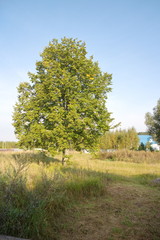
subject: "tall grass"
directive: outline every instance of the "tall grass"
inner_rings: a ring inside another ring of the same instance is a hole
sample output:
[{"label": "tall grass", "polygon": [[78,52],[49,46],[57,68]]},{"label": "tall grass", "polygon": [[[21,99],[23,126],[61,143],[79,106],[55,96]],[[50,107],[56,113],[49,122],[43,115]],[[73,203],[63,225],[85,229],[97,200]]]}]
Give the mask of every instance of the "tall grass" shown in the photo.
[{"label": "tall grass", "polygon": [[55,159],[47,156],[43,153],[30,153],[32,152],[18,154],[16,153],[10,154],[8,153],[0,154],[0,234],[12,235],[12,236],[42,240],[58,239],[58,233],[61,227],[61,218],[68,207],[74,204],[78,201],[94,197],[102,196],[106,191],[106,185],[108,179],[127,178],[135,182],[145,184],[160,175],[159,153],[131,152],[118,151],[108,155],[104,155],[97,159],[89,154],[82,154],[74,152],[73,156],[68,165],[62,167],[59,156]]},{"label": "tall grass", "polygon": [[127,150],[123,149],[125,150],[118,150],[111,152],[99,152],[98,154],[98,158],[103,160],[107,160],[118,161],[132,162],[139,163],[160,163],[160,152],[139,151]]},{"label": "tall grass", "polygon": [[[120,179],[132,181],[140,183],[145,182],[150,183],[152,179],[159,178],[160,176],[160,162],[158,157],[156,161],[149,160],[148,158],[148,163],[145,161],[141,161],[141,162],[135,159],[134,158],[134,162],[130,160],[131,161],[123,161],[123,158],[119,159],[119,162],[115,159],[99,159],[97,155],[95,156],[88,154],[84,154],[74,153],[73,159],[72,159],[77,168],[83,169],[85,170],[89,169],[89,171],[95,173],[95,172],[98,174],[102,173],[109,179],[116,179],[119,181]],[[137,158],[140,159],[140,155],[137,155]],[[136,152],[137,154],[141,154],[141,152]]]},{"label": "tall grass", "polygon": [[105,187],[103,183],[104,177],[102,174],[95,173],[71,166],[62,167],[58,160],[52,159],[42,154],[29,153],[23,154],[0,154],[0,166],[2,166],[0,174],[0,234],[12,235],[12,236],[42,240],[57,239],[57,234],[60,229],[60,223],[61,215],[67,208],[71,204],[73,204],[81,199],[98,196],[105,193]]}]

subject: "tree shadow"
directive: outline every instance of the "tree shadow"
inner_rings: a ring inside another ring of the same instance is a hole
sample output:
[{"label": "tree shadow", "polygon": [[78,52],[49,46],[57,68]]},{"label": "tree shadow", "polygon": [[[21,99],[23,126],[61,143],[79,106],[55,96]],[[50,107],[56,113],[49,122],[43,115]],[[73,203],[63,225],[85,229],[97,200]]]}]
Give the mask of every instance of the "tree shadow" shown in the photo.
[{"label": "tree shadow", "polygon": [[47,156],[45,152],[41,152],[35,153],[27,152],[25,153],[13,153],[12,156],[15,161],[22,164],[27,164],[25,165],[32,163],[38,163],[36,164],[44,163],[42,164],[49,165],[51,163],[57,163],[55,162],[59,163],[61,162],[58,158],[54,158],[54,157]]},{"label": "tree shadow", "polygon": [[[34,189],[27,189],[25,179],[20,175],[16,178],[12,177],[8,178],[4,175],[0,173],[0,233],[17,237],[20,237],[36,239],[54,239],[55,232],[59,232],[58,225],[61,215],[73,200],[80,201],[81,198],[78,199],[74,198],[74,194],[78,195],[76,191],[81,191],[83,187],[86,187],[86,195],[88,198],[88,187],[94,187],[92,191],[96,191],[95,185],[92,185],[93,181],[87,182],[82,186],[81,180],[90,179],[102,179],[107,191],[107,184],[114,182],[124,182],[147,185],[152,187],[152,181],[160,176],[155,174],[143,174],[126,177],[118,174],[107,173],[86,169],[80,169],[73,166],[66,166],[61,168],[60,176],[55,175],[55,179],[50,179],[45,176],[37,181],[37,184]],[[38,159],[31,161],[37,163],[37,161],[43,162],[48,165],[51,162],[61,162],[57,159],[47,157],[47,159],[38,154]],[[14,157],[16,161],[21,161],[23,160],[22,156],[15,154]],[[70,188],[66,187],[68,183],[69,178],[70,182],[74,181],[78,185],[69,185]],[[73,192],[69,195],[67,191]],[[36,156],[32,154],[31,157]],[[73,199],[69,197],[72,196]]]},{"label": "tree shadow", "polygon": [[147,185],[151,187],[156,186],[156,187],[160,187],[160,174],[139,174],[130,176],[126,176],[118,174],[111,173],[91,170],[75,168],[68,166],[64,168],[63,167],[61,171],[65,173],[64,174],[68,173],[69,175],[78,176],[78,175],[82,177],[100,177],[105,179],[109,182],[128,182],[138,184]]}]

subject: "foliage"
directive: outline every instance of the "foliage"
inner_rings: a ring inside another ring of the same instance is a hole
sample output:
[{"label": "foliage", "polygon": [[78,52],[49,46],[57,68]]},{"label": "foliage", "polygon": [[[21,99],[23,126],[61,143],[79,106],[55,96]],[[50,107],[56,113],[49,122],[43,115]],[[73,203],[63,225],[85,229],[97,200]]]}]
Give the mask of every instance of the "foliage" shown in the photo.
[{"label": "foliage", "polygon": [[154,150],[150,142],[147,142],[145,146],[147,152],[148,151],[154,151]]},{"label": "foliage", "polygon": [[99,136],[109,129],[109,125],[112,120],[106,106],[107,93],[111,91],[110,85],[112,76],[107,73],[102,73],[97,62],[93,62],[93,57],[87,58],[87,53],[85,43],[74,39],[62,38],[60,44],[57,39],[50,42],[48,47],[46,47],[41,55],[42,59],[36,63],[36,74],[29,73],[31,83],[25,82],[20,84],[18,90],[18,102],[14,108],[13,123],[17,137],[21,146],[25,146],[26,148],[39,147],[53,151],[57,149],[65,154],[65,150],[71,147],[78,150],[85,148],[94,148]]},{"label": "foliage", "polygon": [[0,148],[5,149],[9,149],[18,147],[17,146],[17,142],[11,141],[0,141]]},{"label": "foliage", "polygon": [[157,141],[158,142],[160,143],[160,98],[157,103],[156,107],[153,108],[153,114],[149,113],[150,112],[146,113],[145,118],[145,123],[147,126],[149,134],[151,134]]},{"label": "foliage", "polygon": [[105,149],[103,150],[112,149],[137,149],[139,144],[139,139],[135,129],[133,128],[127,130],[119,130],[112,132],[108,132],[101,138],[100,143],[100,149]]},{"label": "foliage", "polygon": [[138,135],[149,135],[149,133],[147,132],[138,132]]},{"label": "foliage", "polygon": [[150,142],[147,142],[145,145],[142,141],[138,148],[139,151],[155,151],[152,146]]},{"label": "foliage", "polygon": [[146,147],[144,143],[142,142],[141,142],[138,149],[140,151],[145,151],[146,149]]}]

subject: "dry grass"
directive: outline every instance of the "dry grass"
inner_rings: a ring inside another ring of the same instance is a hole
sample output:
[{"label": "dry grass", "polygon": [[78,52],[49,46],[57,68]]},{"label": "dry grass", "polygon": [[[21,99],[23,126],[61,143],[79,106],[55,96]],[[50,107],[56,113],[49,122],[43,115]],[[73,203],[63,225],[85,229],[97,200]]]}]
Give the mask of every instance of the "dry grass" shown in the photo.
[{"label": "dry grass", "polygon": [[107,174],[113,174],[114,176],[131,177],[148,175],[149,176],[153,176],[153,178],[160,176],[160,163],[151,163],[149,164],[145,162],[137,163],[133,162],[117,161],[106,161],[98,159],[97,159],[93,156],[89,154],[84,154],[74,153],[72,161],[76,164],[76,166],[83,169],[87,169],[98,172],[102,172]]},{"label": "dry grass", "polygon": [[123,149],[125,150],[119,150],[111,152],[99,152],[97,156],[98,156],[99,159],[105,160],[120,161],[130,162],[141,163],[160,163],[160,152],[141,151],[139,151],[129,150]]},{"label": "dry grass", "polygon": [[106,196],[88,201],[83,202],[83,204],[79,205],[74,208],[68,210],[67,214],[68,215],[64,214],[61,224],[62,229],[60,237],[61,240],[79,240],[81,239],[86,240],[90,240],[94,239],[99,240],[160,240],[160,217],[159,213],[160,209],[160,202],[159,191],[139,185],[130,184],[122,183],[111,183],[107,188],[107,192]]},{"label": "dry grass", "polygon": [[16,237],[36,239],[37,240],[44,240],[57,239],[57,233],[60,229],[59,224],[62,212],[66,211],[69,205],[84,199],[87,198],[99,196],[104,194],[105,185],[103,183],[103,177],[100,173],[95,175],[88,171],[83,171],[70,166],[62,167],[61,162],[57,160],[38,153],[23,153],[21,154],[1,155],[0,162],[0,166],[2,166],[0,174],[0,234],[12,235]]},{"label": "dry grass", "polygon": [[152,180],[156,178],[160,177],[160,163],[155,163],[140,162],[142,163],[119,161],[101,160],[90,154],[72,152],[72,157],[63,168],[60,161],[61,156],[57,156],[54,159],[38,153],[16,154],[0,154],[0,234],[4,234],[11,235],[39,240],[61,239],[62,240],[70,239],[79,240],[81,239],[88,240],[94,239],[99,240],[120,240],[124,239],[129,240],[160,240],[160,221],[159,208],[160,204],[159,185],[155,186],[152,185]]}]

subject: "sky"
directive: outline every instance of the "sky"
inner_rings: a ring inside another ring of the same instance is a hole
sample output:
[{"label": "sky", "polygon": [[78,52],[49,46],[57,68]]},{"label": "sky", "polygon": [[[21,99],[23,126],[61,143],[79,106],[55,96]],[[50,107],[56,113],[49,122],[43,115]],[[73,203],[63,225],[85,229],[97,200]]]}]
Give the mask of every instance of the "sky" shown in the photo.
[{"label": "sky", "polygon": [[21,82],[29,81],[27,72],[35,72],[35,62],[40,59],[40,54],[52,39],[60,39],[64,37],[72,38],[84,41],[89,56],[93,55],[94,61],[98,61],[101,70],[112,74],[112,92],[108,94],[108,99],[106,103],[107,108],[112,114],[115,124],[121,122],[121,129],[127,129],[134,126],[137,131],[146,131],[145,122],[145,112],[152,112],[160,96],[160,0],[58,0],[0,0],[0,141],[16,141],[12,120],[13,108],[18,98],[17,88]]}]

